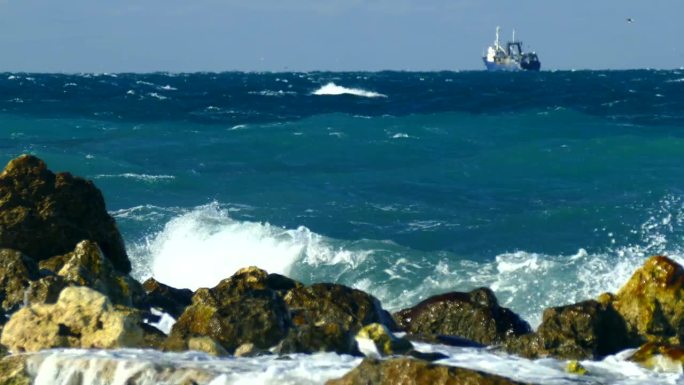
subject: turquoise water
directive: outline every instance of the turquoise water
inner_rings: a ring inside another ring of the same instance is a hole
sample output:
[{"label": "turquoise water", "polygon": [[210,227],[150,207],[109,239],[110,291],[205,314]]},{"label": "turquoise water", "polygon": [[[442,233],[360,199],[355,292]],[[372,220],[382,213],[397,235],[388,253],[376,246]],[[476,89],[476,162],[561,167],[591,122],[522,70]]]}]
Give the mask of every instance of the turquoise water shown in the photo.
[{"label": "turquoise water", "polygon": [[666,253],[681,261],[683,240],[684,195],[684,71],[583,72],[527,74],[443,73],[126,74],[72,75],[0,74],[0,160],[4,162],[21,153],[38,154],[55,171],[67,170],[95,181],[124,235],[137,278],[154,276],[173,285],[189,287],[210,286],[242,266],[255,265],[306,281],[335,281],[371,291],[390,309],[398,309],[440,292],[491,286],[503,303],[536,324],[544,307],[567,303],[617,289],[648,254]]}]

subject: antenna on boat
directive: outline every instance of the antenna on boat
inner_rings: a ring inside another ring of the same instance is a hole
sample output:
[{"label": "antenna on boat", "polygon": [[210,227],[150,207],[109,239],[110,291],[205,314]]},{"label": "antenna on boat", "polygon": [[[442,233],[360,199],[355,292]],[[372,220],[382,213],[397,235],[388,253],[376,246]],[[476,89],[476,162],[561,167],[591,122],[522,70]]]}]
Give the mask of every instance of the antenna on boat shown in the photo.
[{"label": "antenna on boat", "polygon": [[498,25],[496,28],[496,34],[495,47],[498,49],[500,45],[499,40],[500,27]]},{"label": "antenna on boat", "polygon": [[517,41],[515,39],[515,29],[513,29],[512,32],[512,42],[513,42]]}]

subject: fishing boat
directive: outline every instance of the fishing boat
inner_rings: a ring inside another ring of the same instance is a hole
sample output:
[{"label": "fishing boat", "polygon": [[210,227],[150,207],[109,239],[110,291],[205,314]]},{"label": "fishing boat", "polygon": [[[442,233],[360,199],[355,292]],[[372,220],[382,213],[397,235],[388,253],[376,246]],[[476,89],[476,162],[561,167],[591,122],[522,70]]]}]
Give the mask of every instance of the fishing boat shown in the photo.
[{"label": "fishing boat", "polygon": [[538,56],[535,52],[523,52],[523,41],[516,41],[515,36],[515,29],[513,32],[513,37],[511,41],[507,42],[505,46],[500,44],[500,27],[496,27],[496,38],[494,44],[488,47],[486,55],[483,56],[483,61],[488,71],[539,71],[541,66]]}]

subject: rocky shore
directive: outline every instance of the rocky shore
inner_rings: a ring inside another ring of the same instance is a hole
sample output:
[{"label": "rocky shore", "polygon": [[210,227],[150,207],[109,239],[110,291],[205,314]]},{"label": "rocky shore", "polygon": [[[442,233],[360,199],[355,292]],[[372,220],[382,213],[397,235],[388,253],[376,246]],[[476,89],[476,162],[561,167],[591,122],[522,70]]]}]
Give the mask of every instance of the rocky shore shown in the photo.
[{"label": "rocky shore", "polygon": [[[4,357],[0,362],[0,384],[28,384],[34,380],[30,362],[33,353],[53,348],[112,349],[133,348],[172,352],[200,351],[219,356],[280,355],[323,352],[367,356],[357,368],[329,384],[517,384],[521,383],[489,373],[433,363],[444,357],[437,352],[426,353],[415,350],[412,342],[423,341],[448,345],[484,347],[528,358],[552,357],[569,361],[569,370],[582,373],[575,360],[598,359],[629,349],[639,349],[629,358],[646,367],[662,366],[664,362],[681,370],[684,357],[684,268],[665,256],[649,257],[617,293],[606,293],[579,303],[545,309],[541,325],[535,330],[512,310],[500,306],[494,293],[487,288],[436,295],[410,308],[390,314],[374,296],[359,290],[332,283],[307,284],[254,267],[245,267],[212,288],[177,289],[151,279],[141,284],[130,276],[131,265],[114,219],[107,213],[104,198],[92,182],[66,173],[53,174],[42,160],[26,154],[10,161],[0,176],[0,306],[2,330],[0,341]],[[206,384],[212,379],[208,373],[187,371],[176,373],[178,383]],[[163,312],[177,320],[168,335],[154,326]]]}]

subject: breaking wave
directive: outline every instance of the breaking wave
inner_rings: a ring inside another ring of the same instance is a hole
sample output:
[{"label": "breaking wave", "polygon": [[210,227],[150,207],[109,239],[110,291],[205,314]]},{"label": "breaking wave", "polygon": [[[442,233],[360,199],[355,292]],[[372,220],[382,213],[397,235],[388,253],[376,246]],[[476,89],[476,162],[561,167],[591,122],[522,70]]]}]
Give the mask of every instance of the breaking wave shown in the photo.
[{"label": "breaking wave", "polygon": [[348,88],[341,86],[339,86],[332,82],[330,82],[317,90],[313,92],[313,95],[344,95],[344,94],[357,96],[371,98],[386,98],[387,96],[383,94],[376,92],[355,88]]}]

